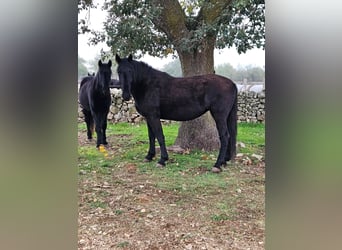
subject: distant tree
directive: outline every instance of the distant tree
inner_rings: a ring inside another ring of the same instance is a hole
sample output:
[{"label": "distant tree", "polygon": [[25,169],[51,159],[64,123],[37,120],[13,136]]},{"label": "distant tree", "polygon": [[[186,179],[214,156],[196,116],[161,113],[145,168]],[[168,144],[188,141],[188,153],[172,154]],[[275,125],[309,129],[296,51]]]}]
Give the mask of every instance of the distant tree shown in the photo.
[{"label": "distant tree", "polygon": [[165,65],[163,67],[161,70],[168,73],[169,74],[175,77],[181,77],[182,75],[181,65],[179,59],[176,59]]},{"label": "distant tree", "polygon": [[261,67],[257,67],[253,66],[254,67],[247,67],[247,80],[251,82],[259,82],[264,81],[265,77],[265,71]]},{"label": "distant tree", "polygon": [[86,76],[88,71],[86,65],[85,67],[86,62],[85,59],[81,58],[78,54],[78,78],[80,78],[84,76]]},{"label": "distant tree", "polygon": [[221,64],[215,67],[215,70],[216,74],[220,75],[225,76],[233,80],[235,80],[234,77],[236,73],[236,70],[231,64],[227,63],[223,63],[225,64]]},{"label": "distant tree", "polygon": [[117,65],[114,57],[100,55],[100,53],[96,55],[95,54],[94,58],[86,62],[85,62],[88,72],[92,74],[92,73],[96,73],[98,69],[98,62],[100,59],[104,62],[108,61],[110,58],[112,61],[112,78],[118,78],[117,75],[116,69]]},{"label": "distant tree", "polygon": [[91,73],[95,72],[96,74],[98,67],[98,61],[102,58],[100,57],[102,56],[98,55],[96,56],[92,59],[88,61],[88,64],[87,62],[89,72]]},{"label": "distant tree", "polygon": [[233,77],[234,80],[238,81],[242,81],[246,78],[248,82],[260,82],[264,81],[265,77],[265,71],[263,68],[250,65],[248,65],[243,67],[238,67],[237,71],[236,69],[236,73]]},{"label": "distant tree", "polygon": [[[214,69],[214,48],[222,48],[235,46],[240,54],[254,47],[263,48],[265,43],[265,4],[264,0],[177,0],[106,0],[103,9],[109,11],[104,26],[104,32],[93,32],[92,42],[96,43],[105,41],[114,54],[118,52],[122,55],[127,55],[132,52],[139,56],[146,54],[162,57],[169,54],[178,55],[180,60],[183,76],[188,76],[213,73]],[[207,150],[218,148],[219,142],[214,122],[208,114],[192,121],[182,123],[175,143],[185,148],[203,148]],[[92,0],[78,0],[79,11],[92,4]],[[81,19],[79,27],[80,32],[87,32],[86,22]],[[197,138],[206,138],[204,142]]]}]

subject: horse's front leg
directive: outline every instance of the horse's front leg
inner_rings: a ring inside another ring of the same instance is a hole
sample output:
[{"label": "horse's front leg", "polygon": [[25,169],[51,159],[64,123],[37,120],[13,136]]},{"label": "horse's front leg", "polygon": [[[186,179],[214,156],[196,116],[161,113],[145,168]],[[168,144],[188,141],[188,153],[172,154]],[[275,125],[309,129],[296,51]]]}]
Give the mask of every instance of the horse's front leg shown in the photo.
[{"label": "horse's front leg", "polygon": [[159,118],[146,118],[148,125],[151,129],[154,135],[157,139],[160,146],[161,156],[160,160],[158,162],[157,166],[160,167],[164,167],[165,165],[165,163],[168,159],[168,155],[165,144],[165,140],[162,128],[161,123]]},{"label": "horse's front leg", "polygon": [[155,149],[155,136],[151,127],[148,122],[147,124],[148,129],[149,143],[149,149],[148,153],[145,157],[144,161],[147,162],[151,161],[155,155],[156,154]]},{"label": "horse's front leg", "polygon": [[107,123],[107,116],[106,113],[103,121],[102,132],[102,141],[104,145],[107,145],[108,143],[106,139],[106,135]]},{"label": "horse's front leg", "polygon": [[103,125],[102,120],[100,115],[95,115],[94,113],[93,117],[94,116],[95,125],[95,129],[97,136],[97,141],[96,145],[97,149],[102,143],[103,145],[103,136],[102,129]]}]

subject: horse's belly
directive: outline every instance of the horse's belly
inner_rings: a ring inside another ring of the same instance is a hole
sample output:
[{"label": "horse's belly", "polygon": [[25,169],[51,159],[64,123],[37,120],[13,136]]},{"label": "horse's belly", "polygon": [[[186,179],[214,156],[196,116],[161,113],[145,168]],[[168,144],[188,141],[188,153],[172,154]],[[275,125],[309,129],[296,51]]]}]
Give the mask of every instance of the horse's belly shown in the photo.
[{"label": "horse's belly", "polygon": [[186,106],[188,107],[177,107],[179,108],[171,107],[161,107],[160,113],[161,119],[164,119],[178,121],[186,121],[194,119],[200,116],[206,112],[207,110],[203,108],[197,108]]}]

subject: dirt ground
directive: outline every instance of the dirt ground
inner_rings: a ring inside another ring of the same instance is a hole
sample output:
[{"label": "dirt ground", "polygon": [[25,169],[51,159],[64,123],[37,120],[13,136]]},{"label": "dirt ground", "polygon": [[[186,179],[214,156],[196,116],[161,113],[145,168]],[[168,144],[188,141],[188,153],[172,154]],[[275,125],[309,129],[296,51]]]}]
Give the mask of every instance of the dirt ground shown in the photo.
[{"label": "dirt ground", "polygon": [[[250,161],[248,157],[241,156],[233,166],[224,170],[223,174],[227,174],[227,181],[235,180],[235,184],[228,189],[219,189],[208,192],[200,191],[193,194],[164,189],[155,184],[155,176],[141,172],[135,163],[122,163],[112,167],[109,174],[104,174],[97,171],[80,172],[78,191],[79,195],[78,240],[78,249],[182,249],[250,249],[254,250],[263,249],[265,245],[264,174],[265,166],[263,161]],[[84,145],[88,143],[83,132],[79,132],[79,145]],[[111,135],[110,143],[117,140]],[[115,145],[107,151],[116,150]],[[193,174],[202,174],[201,170]]]}]

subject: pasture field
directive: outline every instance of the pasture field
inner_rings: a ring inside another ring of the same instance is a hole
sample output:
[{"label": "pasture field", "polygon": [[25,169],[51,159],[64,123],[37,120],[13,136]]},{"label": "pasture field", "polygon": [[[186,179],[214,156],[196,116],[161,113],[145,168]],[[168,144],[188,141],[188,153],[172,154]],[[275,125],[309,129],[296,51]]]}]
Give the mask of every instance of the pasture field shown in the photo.
[{"label": "pasture field", "polygon": [[[265,142],[265,125],[259,124],[239,123],[238,128],[238,155],[234,163],[229,163],[222,173],[216,174],[209,172],[215,162],[218,152],[190,151],[186,150],[181,153],[169,152],[169,160],[165,168],[155,168],[157,160],[147,163],[142,162],[148,150],[148,140],[146,124],[133,125],[128,123],[108,124],[107,135],[108,145],[106,149],[100,151],[95,148],[95,141],[89,142],[86,138],[86,128],[84,123],[78,123],[78,170],[79,174],[78,193],[79,197],[78,240],[78,249],[265,249],[265,166],[264,162]],[[172,146],[178,132],[178,123],[162,124],[167,145]],[[157,149],[157,157],[161,156]]]}]

